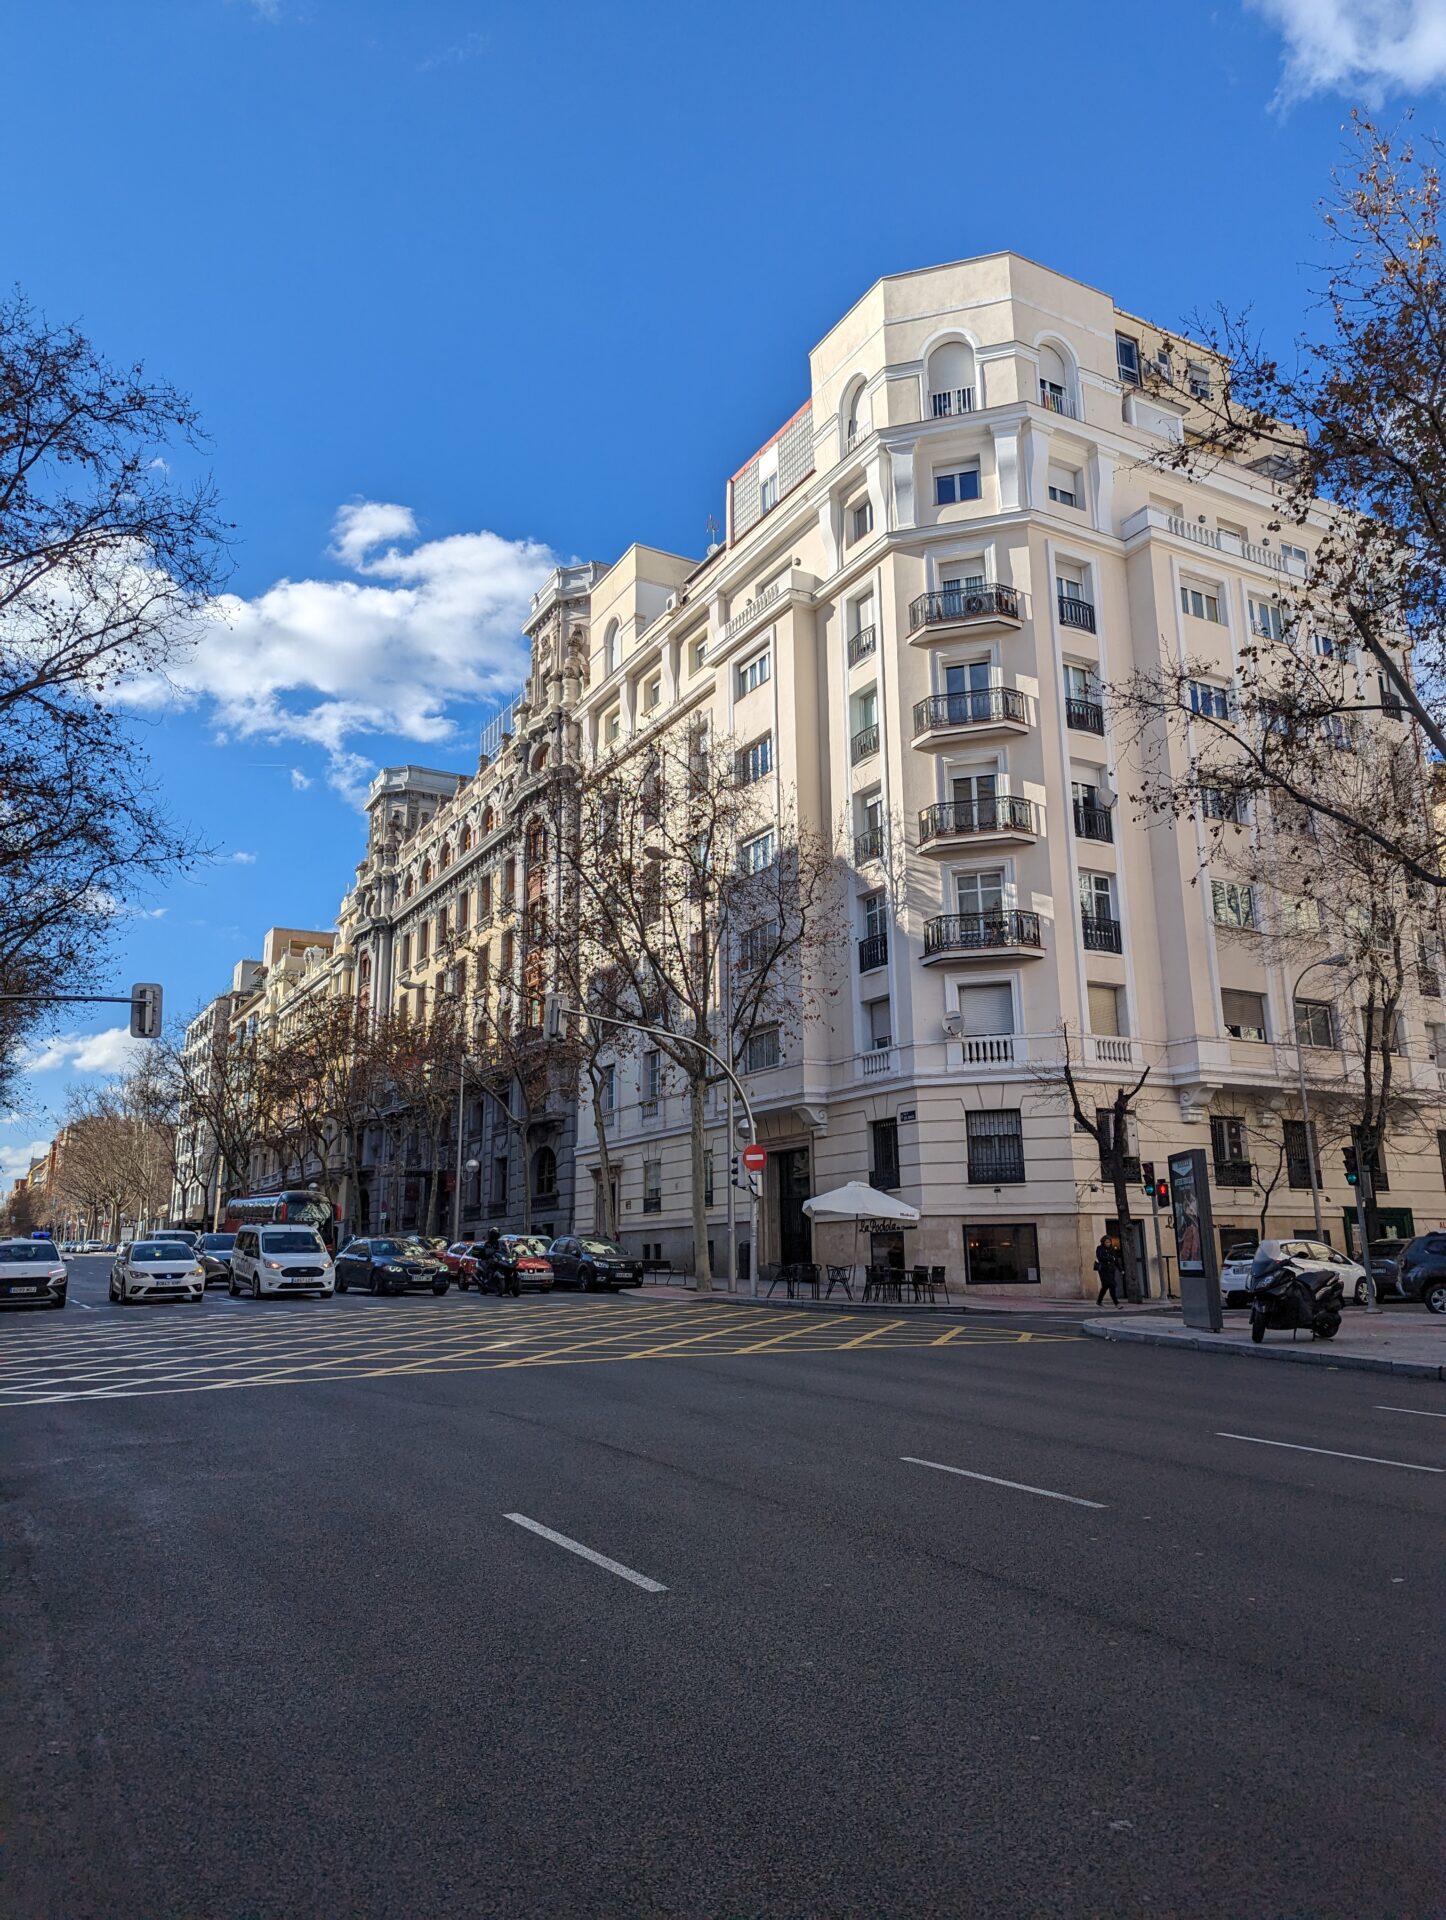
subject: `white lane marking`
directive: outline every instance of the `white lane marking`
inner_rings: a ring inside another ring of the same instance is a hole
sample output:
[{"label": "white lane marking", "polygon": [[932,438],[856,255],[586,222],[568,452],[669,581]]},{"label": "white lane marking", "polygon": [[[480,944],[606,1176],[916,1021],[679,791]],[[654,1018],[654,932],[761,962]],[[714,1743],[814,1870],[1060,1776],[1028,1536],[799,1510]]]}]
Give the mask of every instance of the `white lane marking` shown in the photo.
[{"label": "white lane marking", "polygon": [[1446,1412],[1401,1407],[1377,1404],[1374,1410],[1392,1411],[1421,1417],[1446,1418]]},{"label": "white lane marking", "polygon": [[93,1310],[91,1306],[83,1301],[77,1300],[73,1303],[83,1310],[88,1311]]},{"label": "white lane marking", "polygon": [[510,1521],[649,1592],[662,1593],[668,1590],[665,1586],[520,1513],[507,1513],[504,1517]]},{"label": "white lane marking", "polygon": [[1096,1510],[1106,1510],[1105,1504],[1014,1481],[910,1456],[901,1456],[901,1461],[987,1483]]},{"label": "white lane marking", "polygon": [[1437,1474],[1444,1473],[1446,1469],[1328,1449],[1216,1430],[1216,1436],[1251,1443],[1374,1464],[1381,1464],[1403,1469]]}]

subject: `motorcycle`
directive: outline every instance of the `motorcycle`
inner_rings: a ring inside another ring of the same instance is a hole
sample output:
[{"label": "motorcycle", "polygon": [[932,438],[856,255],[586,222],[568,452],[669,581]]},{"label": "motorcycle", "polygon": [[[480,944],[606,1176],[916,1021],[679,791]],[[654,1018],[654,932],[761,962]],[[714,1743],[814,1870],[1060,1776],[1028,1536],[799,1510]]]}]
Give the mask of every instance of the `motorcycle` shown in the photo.
[{"label": "motorcycle", "polygon": [[1249,1283],[1251,1340],[1256,1344],[1263,1342],[1267,1329],[1309,1329],[1314,1338],[1333,1339],[1340,1328],[1343,1288],[1339,1275],[1329,1268],[1304,1268],[1287,1259],[1272,1259],[1253,1272]]}]

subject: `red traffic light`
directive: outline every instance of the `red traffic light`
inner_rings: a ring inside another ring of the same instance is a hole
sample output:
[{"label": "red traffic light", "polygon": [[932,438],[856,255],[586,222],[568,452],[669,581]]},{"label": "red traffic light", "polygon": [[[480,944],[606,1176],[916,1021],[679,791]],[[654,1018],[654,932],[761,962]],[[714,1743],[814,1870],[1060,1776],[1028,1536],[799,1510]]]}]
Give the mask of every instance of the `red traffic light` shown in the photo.
[{"label": "red traffic light", "polygon": [[1154,1188],[1155,1201],[1160,1208],[1168,1208],[1170,1201],[1170,1194],[1169,1183],[1167,1179],[1161,1178],[1156,1180]]}]

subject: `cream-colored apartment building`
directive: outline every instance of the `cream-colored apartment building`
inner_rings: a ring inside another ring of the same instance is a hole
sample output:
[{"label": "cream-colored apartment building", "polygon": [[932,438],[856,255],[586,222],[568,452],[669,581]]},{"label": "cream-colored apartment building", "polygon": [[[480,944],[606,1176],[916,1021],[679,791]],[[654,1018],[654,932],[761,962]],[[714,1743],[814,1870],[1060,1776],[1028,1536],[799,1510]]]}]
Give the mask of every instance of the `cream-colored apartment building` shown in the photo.
[{"label": "cream-colored apartment building", "polygon": [[[1268,486],[1243,467],[1188,481],[1155,464],[1213,372],[1205,355],[1160,366],[1161,335],[1096,290],[1009,253],[881,279],[812,351],[805,403],[729,481],[726,538],[701,564],[637,545],[587,584],[587,680],[576,707],[583,753],[623,753],[654,730],[705,714],[717,737],[768,744],[759,765],[846,854],[848,895],[834,992],[794,1034],[752,1045],[743,1063],[769,1158],[761,1205],[760,1260],[852,1257],[851,1233],[810,1230],[801,1201],[852,1178],[895,1190],[923,1216],[903,1240],[906,1260],[945,1264],[952,1280],[1070,1297],[1091,1286],[1092,1249],[1114,1212],[1092,1138],[1075,1129],[1051,1074],[1065,1030],[1089,1101],[1102,1108],[1149,1064],[1132,1150],[1145,1162],[1197,1144],[1213,1152],[1215,1221],[1225,1235],[1259,1226],[1253,1148],[1297,1121],[1295,1032],[1310,1078],[1326,1085],[1348,1069],[1354,1026],[1328,989],[1298,994],[1275,948],[1248,938],[1257,903],[1237,873],[1215,885],[1204,823],[1145,821],[1123,799],[1133,778],[1101,688],[1160,658],[1209,658],[1208,683],[1227,697],[1240,647],[1269,624],[1274,596],[1304,569],[1304,552],[1271,532]],[[644,1055],[619,1060],[610,1143],[622,1236],[635,1250],[690,1261],[686,1100]],[[1437,978],[1427,967],[1403,1021],[1400,1075],[1419,1104],[1419,1125],[1388,1151],[1384,1222],[1401,1231],[1444,1223]],[[1269,1230],[1313,1230],[1305,1144],[1298,1131],[1268,1216]],[[1341,1246],[1351,1199],[1337,1154],[1320,1154],[1325,1232]],[[720,1105],[712,1136],[714,1264],[724,1270],[728,1151]],[[577,1136],[579,1217],[596,1207],[597,1148],[586,1109]],[[1161,1283],[1150,1233],[1143,1233],[1153,1290]]]}]

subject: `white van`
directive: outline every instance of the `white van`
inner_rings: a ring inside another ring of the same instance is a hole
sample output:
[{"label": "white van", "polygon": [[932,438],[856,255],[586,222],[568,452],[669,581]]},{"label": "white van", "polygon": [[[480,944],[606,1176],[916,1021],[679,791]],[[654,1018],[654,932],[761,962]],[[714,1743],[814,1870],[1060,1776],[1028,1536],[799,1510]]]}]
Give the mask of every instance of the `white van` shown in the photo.
[{"label": "white van", "polygon": [[325,1244],[313,1227],[277,1225],[239,1227],[230,1258],[229,1291],[233,1298],[248,1290],[254,1298],[311,1292],[329,1298],[334,1290],[334,1269]]}]

